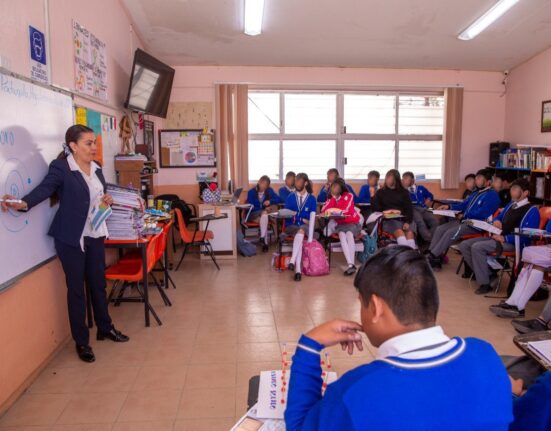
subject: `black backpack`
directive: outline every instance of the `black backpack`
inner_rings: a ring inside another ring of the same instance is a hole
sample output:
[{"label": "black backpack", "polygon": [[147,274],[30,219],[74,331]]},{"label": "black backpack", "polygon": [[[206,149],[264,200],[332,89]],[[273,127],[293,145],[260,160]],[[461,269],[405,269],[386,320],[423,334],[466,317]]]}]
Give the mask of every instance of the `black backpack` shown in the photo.
[{"label": "black backpack", "polygon": [[[197,217],[195,207],[192,205],[187,203],[183,200],[177,195],[173,194],[165,194],[163,195],[156,196],[156,199],[168,201],[172,202],[172,209],[179,209],[182,213],[185,222],[187,227],[191,222],[190,219]],[[175,224],[176,228],[179,228],[176,216],[175,219]]]}]

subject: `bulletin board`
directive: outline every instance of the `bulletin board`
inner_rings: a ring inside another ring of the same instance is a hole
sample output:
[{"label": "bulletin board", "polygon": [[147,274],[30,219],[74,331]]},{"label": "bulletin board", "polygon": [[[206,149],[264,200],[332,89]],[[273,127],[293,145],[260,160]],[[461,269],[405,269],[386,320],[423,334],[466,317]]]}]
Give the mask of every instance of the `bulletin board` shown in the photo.
[{"label": "bulletin board", "polygon": [[159,130],[159,142],[160,168],[183,168],[216,167],[216,160],[214,134],[214,130],[211,130],[204,134],[202,129],[169,129],[169,130]]}]

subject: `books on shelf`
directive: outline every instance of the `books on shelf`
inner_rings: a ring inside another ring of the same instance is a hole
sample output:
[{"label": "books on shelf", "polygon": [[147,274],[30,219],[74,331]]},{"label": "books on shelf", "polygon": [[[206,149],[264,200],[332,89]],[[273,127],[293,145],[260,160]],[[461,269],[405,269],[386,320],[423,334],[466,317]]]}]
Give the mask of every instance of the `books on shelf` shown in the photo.
[{"label": "books on shelf", "polygon": [[536,178],[536,184],[535,197],[540,199],[544,199],[545,182],[545,178],[542,176],[540,176]]},{"label": "books on shelf", "polygon": [[519,147],[515,148],[508,148],[501,152],[498,167],[501,168],[536,170],[548,170],[551,166],[551,149],[543,147]]},{"label": "books on shelf", "polygon": [[140,239],[144,227],[144,204],[143,200],[136,189],[122,187],[111,184],[107,184],[107,192],[113,197],[112,214],[106,221],[110,239]]}]

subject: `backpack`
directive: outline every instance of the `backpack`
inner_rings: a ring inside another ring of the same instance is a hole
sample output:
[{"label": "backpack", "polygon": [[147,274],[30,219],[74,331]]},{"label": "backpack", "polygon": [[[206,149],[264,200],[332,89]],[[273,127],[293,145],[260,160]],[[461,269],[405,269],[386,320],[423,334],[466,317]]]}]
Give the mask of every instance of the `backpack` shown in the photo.
[{"label": "backpack", "polygon": [[364,263],[373,255],[377,252],[377,233],[376,231],[371,235],[365,235],[363,242],[364,247],[363,251],[357,253],[357,257],[360,262]]},{"label": "backpack", "polygon": [[302,268],[304,275],[311,276],[320,276],[329,274],[329,265],[325,251],[322,245],[317,241],[313,239],[310,243],[306,240],[303,244],[302,259]]},{"label": "backpack", "polygon": [[256,246],[250,242],[246,240],[243,233],[241,229],[237,229],[236,236],[236,244],[238,252],[244,257],[248,257],[256,255]]}]

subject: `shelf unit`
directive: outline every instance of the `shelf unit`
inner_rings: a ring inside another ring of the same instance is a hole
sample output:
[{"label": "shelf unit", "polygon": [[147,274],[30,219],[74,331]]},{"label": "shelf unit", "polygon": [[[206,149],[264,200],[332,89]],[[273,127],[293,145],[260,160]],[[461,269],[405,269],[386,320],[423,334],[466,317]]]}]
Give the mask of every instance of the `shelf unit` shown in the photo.
[{"label": "shelf unit", "polygon": [[154,160],[145,161],[139,160],[119,160],[115,159],[115,168],[117,175],[117,184],[124,187],[132,187],[140,190],[141,194],[144,199],[147,199],[147,195],[153,194],[156,171],[156,161]]},{"label": "shelf unit", "polygon": [[[522,168],[487,167],[493,174],[510,173],[512,178],[527,178],[530,183],[530,201],[536,205],[551,206],[551,171],[543,169],[535,169],[533,170]],[[543,183],[540,188],[542,193],[537,196],[538,183]]]}]

